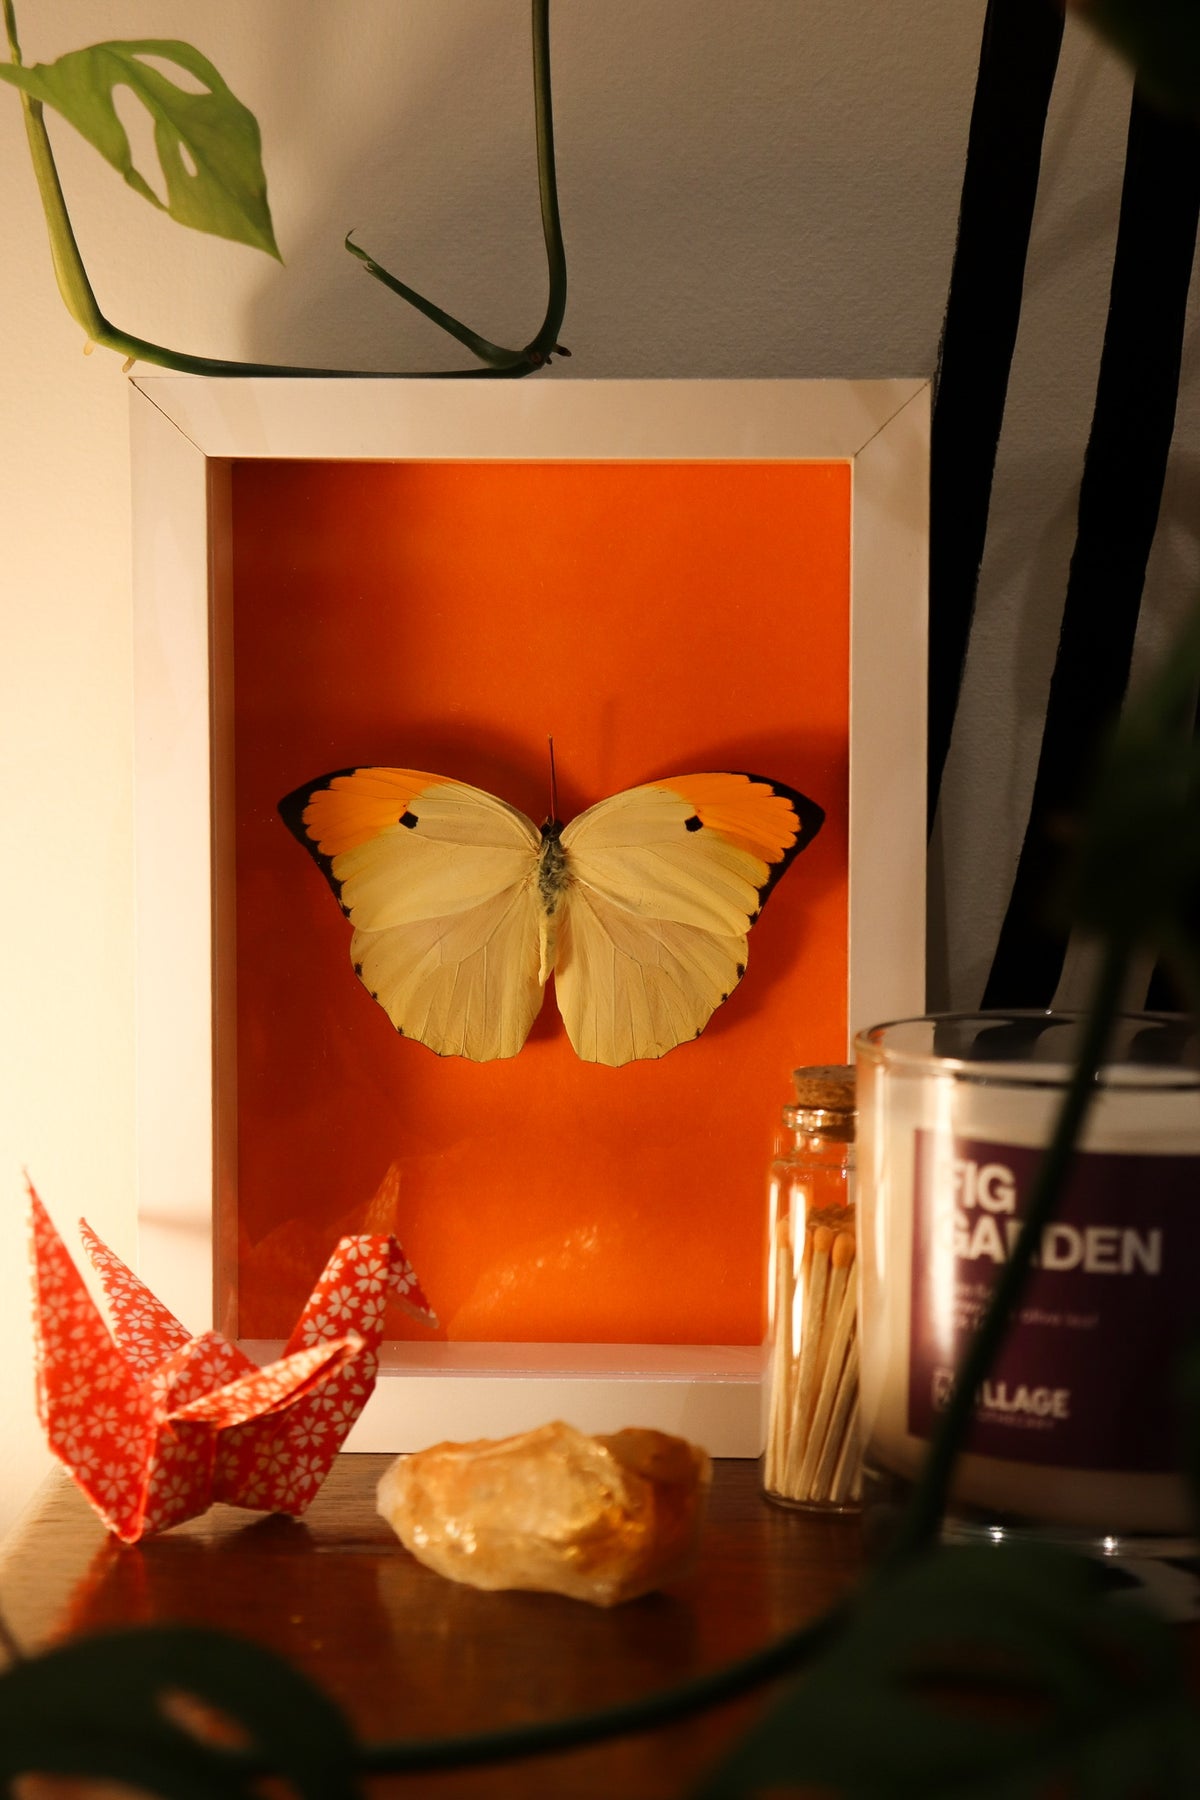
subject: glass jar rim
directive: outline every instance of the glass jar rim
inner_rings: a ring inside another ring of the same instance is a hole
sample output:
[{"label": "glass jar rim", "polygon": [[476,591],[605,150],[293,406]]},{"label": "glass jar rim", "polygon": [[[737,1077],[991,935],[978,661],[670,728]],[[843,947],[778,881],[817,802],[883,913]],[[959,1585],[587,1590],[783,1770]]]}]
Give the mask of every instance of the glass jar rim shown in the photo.
[{"label": "glass jar rim", "polygon": [[[1088,1016],[1082,1010],[1016,1008],[935,1013],[885,1022],[855,1033],[854,1045],[858,1062],[909,1074],[936,1073],[965,1081],[1003,1086],[1064,1088],[1072,1077],[1080,1034]],[[1097,1078],[1099,1086],[1140,1092],[1200,1090],[1200,1031],[1190,1015],[1128,1011],[1117,1016]]]}]

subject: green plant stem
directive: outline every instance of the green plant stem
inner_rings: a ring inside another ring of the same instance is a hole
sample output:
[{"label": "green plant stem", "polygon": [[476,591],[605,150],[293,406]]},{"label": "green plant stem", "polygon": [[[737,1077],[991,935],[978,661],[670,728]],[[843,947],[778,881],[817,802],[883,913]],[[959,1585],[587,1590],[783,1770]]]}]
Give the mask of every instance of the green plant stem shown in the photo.
[{"label": "green plant stem", "polygon": [[558,348],[557,339],[565,314],[567,294],[567,269],[558,200],[553,128],[551,71],[549,40],[549,0],[533,0],[533,33],[535,124],[540,203],[544,243],[548,262],[549,289],[547,309],[541,329],[527,348],[529,356],[542,359]]},{"label": "green plant stem", "polygon": [[[1091,1102],[1130,960],[1129,948],[1122,943],[1107,947],[1097,978],[1080,1049],[1014,1251],[996,1286],[987,1311],[973,1339],[896,1538],[868,1585],[874,1586],[933,1542],[944,1511],[952,1471],[970,1418],[975,1392],[997,1351],[1029,1275],[1036,1246],[1058,1200]],[[363,1748],[361,1768],[373,1773],[465,1766],[573,1747],[674,1721],[745,1693],[784,1674],[795,1672],[840,1633],[854,1606],[853,1600],[840,1604],[818,1620],[773,1641],[762,1650],[678,1688],[603,1712],[464,1738],[375,1744]]]},{"label": "green plant stem", "polygon": [[[22,93],[21,100],[33,167],[48,231],[55,276],[64,305],[92,343],[114,351],[128,359],[204,376],[382,379],[470,379],[524,376],[543,364],[548,350],[535,355],[549,332],[551,350],[565,303],[565,269],[557,211],[550,118],[550,75],[548,41],[548,0],[533,0],[535,100],[538,118],[539,177],[545,221],[548,192],[554,238],[547,236],[547,251],[551,266],[551,301],[543,327],[527,349],[501,365],[445,371],[379,371],[259,363],[198,356],[149,341],[113,325],[101,311],[83,263],[60,182],[41,103]],[[21,64],[14,0],[3,0],[5,30],[12,60]]]},{"label": "green plant stem", "polygon": [[[313,376],[353,375],[367,372],[267,365],[198,356],[156,344],[114,326],[100,310],[75,238],[48,135],[41,103],[22,93],[21,98],[32,162],[48,230],[53,264],[59,292],[71,317],[81,326],[90,342],[134,360],[169,368],[177,371],[212,376],[238,375]],[[11,17],[11,0],[5,0],[6,20]]]},{"label": "green plant stem", "polygon": [[[930,1544],[939,1528],[953,1468],[971,1414],[975,1392],[998,1349],[1031,1268],[1033,1253],[1061,1192],[1080,1131],[1095,1092],[1095,1081],[1111,1030],[1130,957],[1124,944],[1108,948],[1099,972],[1078,1060],[1066,1090],[1050,1143],[1043,1157],[1023,1228],[970,1347],[897,1536],[871,1582],[872,1586]],[[569,1747],[676,1720],[746,1692],[782,1674],[796,1671],[841,1631],[854,1602],[839,1605],[813,1623],[777,1639],[765,1649],[698,1680],[618,1709],[504,1732],[423,1743],[382,1743],[364,1748],[362,1768],[371,1772],[457,1766]]]},{"label": "green plant stem", "polygon": [[[1031,1269],[1033,1254],[1059,1197],[1091,1102],[1130,960],[1129,948],[1120,942],[1106,949],[1086,1019],[1082,1044],[1037,1179],[1022,1230],[963,1363],[955,1388],[896,1536],[886,1556],[859,1594],[869,1591],[930,1545],[939,1528],[953,1467],[970,1418],[976,1390],[999,1347]],[[669,1690],[601,1711],[461,1737],[383,1741],[361,1747],[358,1766],[364,1774],[401,1773],[482,1765],[585,1746],[637,1731],[661,1727],[738,1697],[784,1675],[795,1673],[839,1635],[858,1603],[853,1596],[810,1623],[780,1637],[750,1655]],[[238,1771],[250,1767],[237,1758]]]},{"label": "green plant stem", "polygon": [[13,0],[3,0],[3,12],[6,34],[12,60],[19,66],[22,62],[22,58],[17,29]]},{"label": "green plant stem", "polygon": [[950,1399],[931,1444],[918,1481],[876,1580],[929,1545],[937,1534],[945,1508],[952,1473],[975,1403],[976,1393],[996,1355],[1027,1282],[1042,1232],[1051,1220],[1070,1167],[1078,1138],[1095,1093],[1096,1079],[1117,1011],[1130,960],[1130,948],[1123,942],[1107,944],[1085,1019],[1082,1044],[1056,1120],[1054,1134],[1040,1162],[1027,1213],[1010,1259],[1004,1267],[987,1308],[958,1371]]},{"label": "green plant stem", "polygon": [[382,267],[374,257],[346,237],[345,248],[362,262],[369,274],[463,344],[498,374],[523,374],[543,365],[555,350],[565,354],[556,340],[566,311],[567,273],[558,202],[553,129],[549,34],[549,0],[532,0],[533,76],[538,177],[541,215],[549,278],[547,309],[540,329],[525,347],[509,348],[485,338]]},{"label": "green plant stem", "polygon": [[848,1607],[838,1606],[797,1630],[777,1638],[758,1651],[670,1689],[595,1712],[453,1738],[386,1741],[362,1746],[357,1766],[366,1774],[411,1772],[483,1765],[576,1748],[636,1732],[662,1727],[733,1700],[792,1671],[820,1651],[841,1632]]},{"label": "green plant stem", "polygon": [[[427,1739],[387,1740],[361,1746],[355,1760],[356,1771],[367,1775],[398,1774],[493,1764],[588,1746],[639,1731],[659,1728],[735,1699],[793,1671],[835,1639],[843,1627],[850,1603],[841,1603],[813,1621],[775,1639],[753,1653],[665,1691],[594,1712],[469,1734]],[[265,1761],[250,1754],[230,1752],[226,1760],[231,1774],[244,1779],[271,1772]]]}]

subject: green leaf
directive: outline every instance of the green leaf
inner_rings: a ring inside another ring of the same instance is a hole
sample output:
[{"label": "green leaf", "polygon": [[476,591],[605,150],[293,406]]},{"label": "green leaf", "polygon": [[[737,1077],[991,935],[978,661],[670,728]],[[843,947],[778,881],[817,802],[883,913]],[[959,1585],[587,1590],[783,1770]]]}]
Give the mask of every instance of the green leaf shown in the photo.
[{"label": "green leaf", "polygon": [[822,1793],[866,1800],[1032,1800],[1062,1780],[1079,1800],[1195,1793],[1200,1785],[1200,1721],[1190,1700],[1180,1653],[1167,1626],[1136,1606],[1111,1599],[1102,1565],[1051,1550],[1008,1545],[936,1551],[868,1590],[840,1639],[782,1698],[698,1792],[698,1800],[739,1800],[819,1785]]},{"label": "green leaf", "polygon": [[1192,614],[1150,682],[1130,700],[1101,754],[1075,846],[1063,909],[1088,930],[1111,941],[1170,949],[1181,930],[1200,945],[1200,744],[1193,734],[1196,684],[1200,679],[1200,608]]},{"label": "green leaf", "polygon": [[0,1792],[19,1774],[84,1775],[129,1784],[169,1800],[261,1800],[264,1769],[285,1777],[300,1800],[359,1800],[356,1742],[339,1710],[313,1684],[272,1654],[245,1641],[214,1632],[183,1627],[148,1627],[79,1639],[10,1668],[0,1679]]},{"label": "green leaf", "polygon": [[[259,130],[253,114],[235,97],[212,64],[190,45],[174,40],[110,41],[65,55],[52,64],[0,64],[0,77],[64,116],[144,198],[160,208],[164,205],[134,164],[129,139],[114,105],[114,90],[126,85],[145,106],[153,118],[155,144],[167,192],[166,212],[179,223],[279,255],[268,204]],[[144,59],[149,55],[173,63],[205,85],[205,93],[189,93]]]},{"label": "green leaf", "polygon": [[1200,17],[1194,0],[1080,0],[1082,13],[1132,62],[1148,92],[1170,108],[1200,115]]}]

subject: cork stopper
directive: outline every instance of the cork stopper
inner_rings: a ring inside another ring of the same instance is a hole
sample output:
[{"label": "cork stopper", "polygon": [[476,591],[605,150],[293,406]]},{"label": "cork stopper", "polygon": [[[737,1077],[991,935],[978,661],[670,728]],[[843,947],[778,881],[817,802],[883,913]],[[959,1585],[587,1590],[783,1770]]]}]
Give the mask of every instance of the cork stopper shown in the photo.
[{"label": "cork stopper", "polygon": [[793,1072],[796,1105],[807,1110],[853,1112],[856,1106],[855,1069],[853,1065],[817,1065],[798,1068]]}]

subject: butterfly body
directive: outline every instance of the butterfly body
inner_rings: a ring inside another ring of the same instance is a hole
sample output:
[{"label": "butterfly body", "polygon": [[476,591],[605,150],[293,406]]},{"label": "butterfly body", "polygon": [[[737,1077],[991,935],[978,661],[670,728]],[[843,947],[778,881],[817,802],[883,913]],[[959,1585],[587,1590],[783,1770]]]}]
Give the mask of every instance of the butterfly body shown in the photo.
[{"label": "butterfly body", "polygon": [[548,819],[541,827],[541,842],[536,873],[537,892],[542,912],[539,922],[539,984],[544,986],[554,966],[557,947],[557,932],[556,917],[569,882],[568,861],[561,842],[563,823],[556,819]]},{"label": "butterfly body", "polygon": [[565,825],[553,818],[540,827],[498,797],[447,777],[409,770],[361,768],[319,778],[280,802],[282,818],[319,863],[354,928],[350,952],[356,973],[399,1030],[438,1052],[483,1061],[518,1053],[537,1015],[551,971],[568,1035],[581,1058],[612,1065],[659,1056],[698,1034],[746,971],[746,936],[776,880],[817,832],[825,816],[818,805],[780,783],[741,773],[704,774],[648,783],[601,801]]}]

